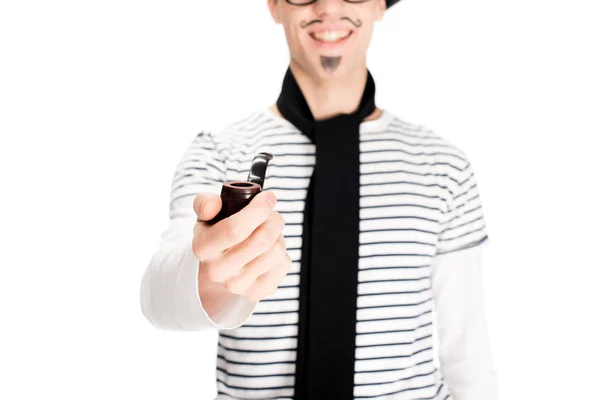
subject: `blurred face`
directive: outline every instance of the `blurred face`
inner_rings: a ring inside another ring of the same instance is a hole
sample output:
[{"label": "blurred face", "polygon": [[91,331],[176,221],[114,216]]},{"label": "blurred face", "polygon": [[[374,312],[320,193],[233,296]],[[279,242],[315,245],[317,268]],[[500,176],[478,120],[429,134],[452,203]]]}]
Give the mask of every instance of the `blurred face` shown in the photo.
[{"label": "blurred face", "polygon": [[270,10],[275,22],[283,24],[288,45],[290,50],[291,62],[296,64],[310,76],[318,80],[342,77],[366,65],[366,54],[372,34],[374,23],[382,18],[386,8],[385,0],[268,0]]}]

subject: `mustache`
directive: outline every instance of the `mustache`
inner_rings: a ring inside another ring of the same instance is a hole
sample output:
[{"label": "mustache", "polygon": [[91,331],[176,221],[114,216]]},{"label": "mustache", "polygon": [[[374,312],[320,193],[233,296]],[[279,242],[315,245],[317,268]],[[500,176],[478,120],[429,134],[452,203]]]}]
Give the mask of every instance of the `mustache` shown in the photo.
[{"label": "mustache", "polygon": [[[358,28],[362,26],[362,22],[361,20],[357,18],[356,21],[355,21],[348,17],[343,17],[339,19],[342,20],[348,20],[354,27]],[[319,19],[315,19],[308,22],[304,21],[302,21],[300,25],[303,29],[313,24],[318,23],[323,23],[323,20]]]}]

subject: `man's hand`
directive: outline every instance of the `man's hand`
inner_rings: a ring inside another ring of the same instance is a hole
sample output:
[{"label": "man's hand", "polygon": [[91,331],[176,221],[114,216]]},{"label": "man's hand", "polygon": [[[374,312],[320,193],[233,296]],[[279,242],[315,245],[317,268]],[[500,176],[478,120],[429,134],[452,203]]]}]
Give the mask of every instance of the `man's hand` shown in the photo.
[{"label": "man's hand", "polygon": [[[258,193],[244,209],[212,225],[206,224],[219,213],[222,203],[220,196],[212,193],[201,193],[195,197],[193,206],[198,220],[194,228],[193,250],[200,263],[198,281],[201,300],[210,315],[216,312],[233,295],[240,295],[252,301],[256,302],[274,293],[279,284],[290,270],[292,261],[287,251],[284,237],[282,233],[285,223],[283,217],[273,209],[276,199],[274,193],[266,191]],[[271,205],[267,200],[273,200]]]}]

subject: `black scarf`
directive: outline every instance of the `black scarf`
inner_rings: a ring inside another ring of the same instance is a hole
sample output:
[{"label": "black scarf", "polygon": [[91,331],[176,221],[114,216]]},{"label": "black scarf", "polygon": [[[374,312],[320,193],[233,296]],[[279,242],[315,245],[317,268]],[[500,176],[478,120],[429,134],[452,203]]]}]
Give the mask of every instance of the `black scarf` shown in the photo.
[{"label": "black scarf", "polygon": [[361,122],[375,111],[375,83],[368,69],[365,88],[358,109],[350,114],[343,114],[324,120],[315,120],[289,66],[276,105],[283,116],[309,138],[316,145],[316,165],[308,188],[303,224],[300,282],[298,340],[295,380],[295,400],[353,399],[357,300],[359,224],[359,127]]}]

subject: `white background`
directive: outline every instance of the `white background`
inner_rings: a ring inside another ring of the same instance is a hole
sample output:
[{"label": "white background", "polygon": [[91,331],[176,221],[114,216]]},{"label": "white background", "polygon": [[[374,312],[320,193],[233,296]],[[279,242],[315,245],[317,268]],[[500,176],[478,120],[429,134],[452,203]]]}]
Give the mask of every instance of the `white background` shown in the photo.
[{"label": "white background", "polygon": [[[213,399],[216,333],[173,333],[156,330],[141,316],[138,283],[167,223],[170,180],[177,162],[194,136],[202,129],[215,130],[275,101],[289,59],[282,27],[274,24],[264,1],[153,1],[149,0],[57,1],[2,0],[0,4],[0,380],[0,399]],[[377,82],[377,103],[404,120],[429,127],[468,153],[477,175],[491,241],[484,255],[485,302],[502,399],[598,399],[600,277],[598,188],[600,119],[599,7],[595,1],[490,0],[403,0],[377,25],[369,55],[369,67]]]}]

